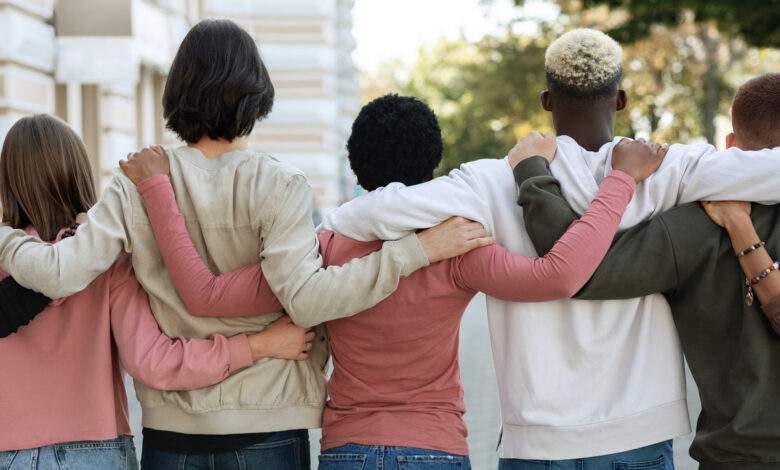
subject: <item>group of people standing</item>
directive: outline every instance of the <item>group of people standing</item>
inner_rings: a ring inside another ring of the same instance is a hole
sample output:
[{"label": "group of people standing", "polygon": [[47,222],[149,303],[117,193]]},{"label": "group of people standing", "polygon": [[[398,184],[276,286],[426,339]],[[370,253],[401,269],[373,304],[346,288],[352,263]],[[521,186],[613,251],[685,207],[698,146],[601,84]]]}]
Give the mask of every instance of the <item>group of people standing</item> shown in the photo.
[{"label": "group of people standing", "polygon": [[673,469],[671,438],[690,432],[683,368],[683,351],[699,387],[703,407],[691,452],[705,470],[762,470],[780,467],[780,284],[779,264],[770,255],[780,253],[780,189],[773,169],[780,171],[780,74],[761,75],[740,87],[732,106],[733,131],[723,152],[705,144],[671,146],[614,137],[613,120],[629,99],[621,88],[622,52],[617,42],[595,30],[572,30],[551,44],[545,57],[547,85],[540,102],[552,115],[557,137],[531,132],[503,158],[476,160],[441,178],[432,178],[442,156],[441,132],[435,114],[417,98],[388,95],[367,103],[356,119],[346,148],[353,172],[368,193],[328,213],[319,229],[312,223],[312,191],[301,171],[247,147],[247,135],[273,108],[274,88],[252,37],[229,20],[205,20],[187,33],[173,62],[162,99],[166,125],[186,144],[173,148],[149,147],[125,159],[98,200],[84,145],[66,124],[46,114],[20,119],[7,134],[0,157],[0,268],[8,274],[0,284],[0,469],[133,469],[139,467],[130,434],[122,370],[133,376],[143,415],[142,469],[309,470],[309,429],[322,427],[320,470],[433,470],[470,468],[458,358],[460,321],[467,305],[478,292],[485,292],[502,415],[497,441],[501,469]]}]

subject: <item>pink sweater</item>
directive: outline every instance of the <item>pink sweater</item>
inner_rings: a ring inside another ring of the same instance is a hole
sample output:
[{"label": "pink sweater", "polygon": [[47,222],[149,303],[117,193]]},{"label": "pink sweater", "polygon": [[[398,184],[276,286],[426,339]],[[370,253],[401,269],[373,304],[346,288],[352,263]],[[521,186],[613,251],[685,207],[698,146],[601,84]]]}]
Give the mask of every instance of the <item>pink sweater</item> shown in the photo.
[{"label": "pink sweater", "polygon": [[[498,298],[513,301],[548,301],[572,296],[586,283],[608,250],[623,212],[633,194],[635,181],[625,173],[613,171],[605,180],[589,211],[573,225],[546,257],[535,259],[515,255],[496,245],[475,250],[463,256],[432,265],[401,280],[397,291],[375,307],[353,317],[327,323],[335,370],[328,385],[329,398],[324,414],[322,450],[350,443],[428,448],[458,454],[467,454],[467,429],[462,418],[465,410],[458,360],[458,342],[461,317],[471,299],[479,291]],[[167,176],[149,178],[139,185],[164,260],[179,293],[194,315],[241,316],[268,313],[281,308],[264,279],[259,264],[217,276],[213,275],[199,257],[188,235]],[[320,250],[327,265],[341,265],[379,249],[382,242],[359,242],[328,232],[320,233]]]},{"label": "pink sweater", "polygon": [[171,339],[161,333],[150,309],[147,296],[134,277],[130,257],[123,255],[109,271],[99,277],[85,290],[69,298],[54,302],[28,325],[15,334],[0,340],[0,370],[4,376],[0,383],[0,451],[27,449],[64,442],[111,439],[130,433],[126,396],[120,364],[135,378],[152,387],[164,390],[195,389],[218,383],[235,371],[253,364],[252,356],[246,336],[240,335],[227,339],[221,335],[208,340]]}]

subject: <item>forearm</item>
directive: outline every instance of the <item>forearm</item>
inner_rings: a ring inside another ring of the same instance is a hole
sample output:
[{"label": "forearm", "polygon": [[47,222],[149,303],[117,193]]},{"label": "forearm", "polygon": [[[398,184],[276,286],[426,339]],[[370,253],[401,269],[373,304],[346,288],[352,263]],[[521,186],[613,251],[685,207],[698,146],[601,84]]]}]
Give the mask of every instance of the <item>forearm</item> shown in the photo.
[{"label": "forearm", "polygon": [[277,190],[281,200],[277,202],[273,220],[257,222],[262,229],[263,248],[260,255],[262,267],[270,285],[296,325],[308,327],[327,321],[352,315],[375,305],[395,290],[401,278],[428,264],[428,259],[416,235],[409,235],[397,241],[386,242],[381,250],[342,266],[331,266],[324,270],[317,237],[311,220],[312,194],[311,188],[303,176],[296,176],[289,181],[286,186]]},{"label": "forearm", "polygon": [[140,182],[138,188],[146,204],[148,217],[161,254],[174,286],[191,314],[195,316],[243,316],[267,314],[280,311],[282,307],[268,284],[258,263],[230,273],[214,275],[199,255],[187,231],[184,219],[178,208],[169,178],[164,175],[159,175]]},{"label": "forearm", "polygon": [[385,242],[383,248],[362,258],[356,259],[342,266],[332,266],[322,269],[322,259],[312,251],[308,256],[304,256],[296,264],[296,269],[282,272],[269,266],[276,266],[273,260],[264,260],[263,267],[266,272],[273,273],[273,277],[269,276],[269,281],[276,283],[275,287],[288,314],[296,325],[309,327],[333,320],[350,316],[372,307],[383,300],[395,291],[401,278],[407,276],[418,269],[428,265],[428,259],[416,235],[408,235],[400,240]]},{"label": "forearm", "polygon": [[608,250],[624,211],[633,194],[635,183],[633,178],[621,172],[614,172],[605,179],[601,189],[583,218],[573,224],[548,254],[541,258],[533,259],[511,254],[503,250],[493,250],[503,258],[491,260],[489,268],[482,270],[482,279],[477,281],[481,290],[491,296],[511,301],[545,301],[571,297],[583,286],[593,273]]},{"label": "forearm", "polygon": [[362,241],[383,240],[397,240],[417,230],[430,228],[454,216],[459,216],[488,225],[489,206],[475,188],[475,184],[471,176],[459,170],[455,170],[448,175],[428,182],[408,187],[397,182],[352,200],[326,214],[318,230],[330,230],[353,239]]},{"label": "forearm", "polygon": [[7,277],[0,282],[0,338],[4,338],[12,334],[17,332],[20,327],[28,324],[41,312],[47,307],[51,299],[41,294],[21,286],[11,277]]},{"label": "forearm", "polygon": [[[726,223],[726,228],[732,243],[735,253],[739,253],[748,248],[757,244],[761,241],[748,214],[741,214]],[[747,254],[738,258],[746,278],[752,279],[771,266],[774,262],[765,247],[761,247]],[[761,305],[766,305],[773,299],[780,295],[780,272],[773,271],[752,288]]]},{"label": "forearm", "polygon": [[51,298],[65,298],[86,288],[94,279],[112,266],[121,251],[130,251],[129,238],[126,227],[123,189],[116,178],[106,190],[100,200],[88,213],[88,221],[80,226],[74,236],[65,239],[55,244],[46,243],[28,235],[21,230],[15,230],[8,227],[0,227],[0,268],[14,277],[19,284],[42,293]]},{"label": "forearm", "polygon": [[[591,279],[577,294],[577,298],[594,299],[632,298],[666,291],[674,286],[677,282],[673,248],[665,226],[660,217],[616,235],[614,243]],[[526,230],[540,255],[547,254],[578,217],[564,197],[557,181],[552,176],[544,159],[535,157],[519,164],[515,169],[515,178],[520,186],[519,203],[522,207]]]},{"label": "forearm", "polygon": [[548,161],[541,157],[533,157],[523,161],[515,167],[514,172],[515,179],[519,189],[518,203],[523,209],[523,219],[526,230],[537,252],[541,256],[549,252],[566,231],[579,217],[564,197],[559,182],[551,174]]},{"label": "forearm", "polygon": [[210,339],[195,339],[171,338],[163,334],[152,314],[146,294],[127,268],[121,275],[126,279],[117,285],[112,285],[110,296],[111,320],[112,332],[122,364],[133,377],[153,388],[164,390],[184,390],[200,388],[218,383],[237,370],[252,364],[252,353],[246,336],[240,335],[229,338],[217,335]]}]

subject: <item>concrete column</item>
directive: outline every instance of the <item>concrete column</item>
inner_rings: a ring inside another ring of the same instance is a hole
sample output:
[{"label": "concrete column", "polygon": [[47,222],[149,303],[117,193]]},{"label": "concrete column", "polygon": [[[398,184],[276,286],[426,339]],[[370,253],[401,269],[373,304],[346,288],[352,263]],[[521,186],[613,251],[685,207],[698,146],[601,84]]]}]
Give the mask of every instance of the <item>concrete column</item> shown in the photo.
[{"label": "concrete column", "polygon": [[77,82],[68,82],[65,86],[65,94],[66,118],[68,123],[75,132],[81,136],[83,136],[83,124],[82,101],[82,85]]}]

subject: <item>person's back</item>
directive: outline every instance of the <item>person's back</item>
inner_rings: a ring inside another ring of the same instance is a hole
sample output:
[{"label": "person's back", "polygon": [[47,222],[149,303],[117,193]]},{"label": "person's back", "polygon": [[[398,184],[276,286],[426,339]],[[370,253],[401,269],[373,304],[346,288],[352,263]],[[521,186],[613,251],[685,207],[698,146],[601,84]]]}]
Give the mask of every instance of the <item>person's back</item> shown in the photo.
[{"label": "person's back", "polygon": [[[269,157],[249,150],[238,150],[216,159],[209,159],[196,149],[184,146],[168,150],[171,179],[179,206],[188,224],[188,230],[198,250],[214,271],[226,272],[257,261],[257,256],[262,250],[260,235],[271,226],[279,206],[275,199],[289,191],[296,191],[290,187],[305,182],[300,172]],[[269,428],[317,426],[325,393],[323,370],[327,359],[327,345],[319,338],[307,361],[265,361],[261,378],[257,369],[250,368],[227,379],[219,385],[198,391],[177,393],[180,399],[137,383],[139,399],[145,404],[144,423],[147,428],[184,432],[188,428],[214,432],[220,429],[258,429],[252,422],[266,422]],[[167,276],[159,276],[165,269],[143,206],[143,201],[134,184],[121,174],[114,179],[116,191],[125,193],[132,210],[126,212],[130,249],[137,277],[147,292],[160,327],[167,335],[200,338],[218,333],[230,336],[249,331],[259,331],[277,319],[279,315],[241,317],[229,319],[190,316]],[[276,417],[280,404],[307,403],[289,422]],[[272,377],[283,377],[296,386],[279,388],[273,382]],[[234,188],[241,196],[228,198],[224,188]],[[243,409],[238,419],[233,409]]]},{"label": "person's back", "polygon": [[[460,322],[466,307],[476,293],[457,285],[451,267],[458,260],[448,260],[423,269],[400,281],[398,291],[378,305],[353,317],[328,322],[327,326],[334,366],[328,385],[329,398],[324,412],[322,446],[323,450],[354,443],[435,449],[453,454],[468,455],[467,432],[463,416],[465,410],[458,357]],[[376,250],[382,245],[378,242],[359,242],[328,232],[322,232],[320,238],[325,262],[329,265],[341,265]]]},{"label": "person's back", "polygon": [[[757,306],[745,305],[744,277],[727,233],[712,223],[699,205],[695,204],[677,208],[659,216],[669,231],[669,240],[679,258],[674,264],[679,270],[677,282],[665,292],[672,309],[685,356],[698,387],[702,408],[690,454],[706,468],[753,469],[758,461],[768,468],[780,463],[780,409],[774,400],[780,393],[780,338],[771,328]],[[780,255],[780,205],[766,206],[754,205],[751,217],[761,240],[765,241],[767,251],[774,256]]]},{"label": "person's back", "polygon": [[[7,338],[0,339],[0,366],[6,378],[0,383],[0,394],[3,398],[0,408],[0,419],[4,424],[0,430],[0,451],[27,449],[74,441],[109,440],[131,433],[128,419],[127,400],[118,356],[114,354],[109,312],[111,287],[126,282],[126,276],[131,273],[129,259],[124,259],[125,272],[121,275],[122,265],[98,277],[86,290],[44,309],[32,324]],[[69,427],[74,422],[81,423],[78,430]],[[60,391],[53,393],[53,385]]]}]

